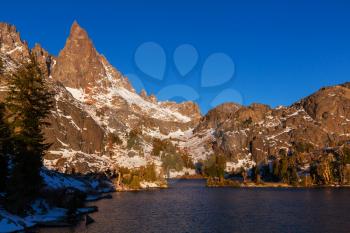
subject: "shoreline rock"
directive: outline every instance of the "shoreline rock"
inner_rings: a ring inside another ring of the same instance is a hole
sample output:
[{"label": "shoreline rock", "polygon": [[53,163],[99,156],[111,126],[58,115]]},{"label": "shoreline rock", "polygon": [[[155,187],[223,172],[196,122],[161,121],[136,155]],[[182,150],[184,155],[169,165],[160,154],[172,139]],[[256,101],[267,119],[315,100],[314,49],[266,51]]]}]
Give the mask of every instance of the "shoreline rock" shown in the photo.
[{"label": "shoreline rock", "polygon": [[43,177],[44,185],[40,195],[31,205],[27,215],[23,216],[18,216],[11,213],[0,207],[0,220],[1,232],[12,232],[25,231],[37,227],[58,227],[71,226],[77,223],[84,215],[98,211],[97,206],[85,206],[89,201],[98,200],[105,198],[112,198],[112,196],[104,193],[114,191],[114,187],[112,183],[103,178],[98,179],[91,176],[79,176],[63,174],[58,172],[48,170],[43,168],[40,175]]}]

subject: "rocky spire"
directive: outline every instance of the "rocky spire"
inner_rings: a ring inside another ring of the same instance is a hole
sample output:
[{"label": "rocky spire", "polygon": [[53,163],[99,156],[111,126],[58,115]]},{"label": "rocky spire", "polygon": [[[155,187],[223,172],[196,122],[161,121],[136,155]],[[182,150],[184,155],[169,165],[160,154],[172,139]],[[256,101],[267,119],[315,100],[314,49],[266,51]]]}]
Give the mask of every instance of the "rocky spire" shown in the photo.
[{"label": "rocky spire", "polygon": [[65,47],[61,50],[57,59],[57,63],[54,68],[52,72],[52,77],[57,80],[63,83],[65,86],[73,88],[84,88],[94,81],[101,73],[104,74],[104,68],[99,55],[93,45],[92,41],[90,40],[86,31],[80,27],[78,23],[75,20],[71,27],[70,34],[66,42]]},{"label": "rocky spire", "polygon": [[108,87],[115,85],[124,87],[130,90],[133,90],[127,79],[123,78],[120,72],[110,65],[106,58],[98,53],[87,33],[75,20],[71,27],[70,33],[64,48],[60,52],[51,74],[53,78],[63,83],[64,86],[72,88],[83,89],[96,90],[96,92],[101,92],[106,91]]},{"label": "rocky spire", "polygon": [[14,61],[20,63],[24,61],[24,59],[28,58],[29,56],[29,50],[28,46],[26,42],[21,40],[19,32],[17,31],[15,26],[5,23],[1,23],[0,21],[0,53],[5,55],[12,59]]}]

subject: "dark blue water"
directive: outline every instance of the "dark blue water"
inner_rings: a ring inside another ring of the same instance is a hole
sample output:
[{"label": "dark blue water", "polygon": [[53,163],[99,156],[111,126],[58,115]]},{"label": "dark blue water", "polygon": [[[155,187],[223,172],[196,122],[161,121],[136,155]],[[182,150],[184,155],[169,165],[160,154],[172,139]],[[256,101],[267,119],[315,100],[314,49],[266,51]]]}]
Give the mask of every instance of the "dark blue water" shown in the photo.
[{"label": "dark blue water", "polygon": [[171,182],[169,189],[145,192],[123,193],[115,193],[112,200],[102,200],[92,204],[99,206],[99,212],[90,215],[97,221],[87,227],[81,224],[73,228],[60,228],[40,229],[41,233],[81,232],[98,233],[107,233],[118,232],[122,233],[133,232],[137,233],[146,232],[206,232],[210,233],[219,232],[255,233],[292,233],[296,232],[325,233],[350,233],[350,189],[330,189],[326,188],[314,189],[277,189],[263,188],[249,189],[221,188],[206,188],[203,180],[185,180],[183,181]]}]

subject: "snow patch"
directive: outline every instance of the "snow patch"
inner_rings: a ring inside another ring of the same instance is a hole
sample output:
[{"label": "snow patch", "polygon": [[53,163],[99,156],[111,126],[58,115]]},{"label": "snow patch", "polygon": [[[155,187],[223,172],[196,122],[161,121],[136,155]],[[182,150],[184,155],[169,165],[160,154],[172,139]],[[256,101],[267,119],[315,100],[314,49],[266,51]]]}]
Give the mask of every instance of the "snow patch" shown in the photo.
[{"label": "snow patch", "polygon": [[81,88],[79,89],[67,87],[65,87],[72,95],[75,99],[83,102],[85,98],[85,94],[83,90]]},{"label": "snow patch", "polygon": [[173,169],[169,171],[167,176],[169,176],[166,178],[179,178],[185,175],[195,175],[196,173],[197,172],[193,169],[187,168],[183,168],[183,170],[179,171],[173,170]]},{"label": "snow patch", "polygon": [[227,162],[226,165],[226,171],[229,172],[235,172],[242,168],[246,170],[250,169],[251,168],[257,164],[250,158],[252,157],[251,154],[249,154],[245,157],[243,158],[238,160],[237,162]]}]

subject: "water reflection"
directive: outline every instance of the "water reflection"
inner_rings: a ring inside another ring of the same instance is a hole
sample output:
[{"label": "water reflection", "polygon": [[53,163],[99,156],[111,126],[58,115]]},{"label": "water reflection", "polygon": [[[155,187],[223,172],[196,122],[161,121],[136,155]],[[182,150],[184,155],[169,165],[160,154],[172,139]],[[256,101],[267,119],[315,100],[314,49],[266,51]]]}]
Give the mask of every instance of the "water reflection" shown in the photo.
[{"label": "water reflection", "polygon": [[237,232],[241,233],[268,232],[312,232],[331,232],[348,233],[350,228],[350,218],[348,214],[350,207],[349,195],[350,189],[244,189],[222,188],[206,188],[203,180],[188,180],[187,181],[173,182],[170,189],[135,193],[115,193],[112,200],[103,200],[96,203],[100,211],[91,215],[97,222],[86,227],[83,223],[74,228],[63,228],[40,229],[40,233],[83,232],[95,233],[130,232]]}]

